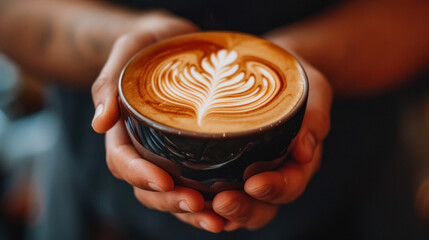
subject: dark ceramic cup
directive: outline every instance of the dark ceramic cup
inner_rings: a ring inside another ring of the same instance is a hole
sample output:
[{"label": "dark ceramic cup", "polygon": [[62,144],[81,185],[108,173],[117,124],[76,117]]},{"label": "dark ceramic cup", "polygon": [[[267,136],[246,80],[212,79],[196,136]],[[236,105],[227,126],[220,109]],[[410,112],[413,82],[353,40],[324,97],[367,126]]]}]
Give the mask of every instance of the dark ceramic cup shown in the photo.
[{"label": "dark ceramic cup", "polygon": [[[264,171],[276,169],[282,164],[293,145],[294,139],[300,128],[305,112],[309,86],[306,75],[301,65],[297,62],[303,83],[303,93],[295,108],[275,123],[258,129],[248,131],[220,134],[210,134],[187,131],[167,126],[154,121],[144,116],[131,106],[124,96],[121,85],[123,74],[121,75],[119,83],[119,100],[121,113],[130,137],[137,151],[144,159],[152,162],[167,171],[174,179],[177,185],[193,188],[203,193],[206,198],[210,198],[220,191],[236,189],[242,189],[246,179],[253,175]],[[127,70],[127,65],[123,72]]]}]

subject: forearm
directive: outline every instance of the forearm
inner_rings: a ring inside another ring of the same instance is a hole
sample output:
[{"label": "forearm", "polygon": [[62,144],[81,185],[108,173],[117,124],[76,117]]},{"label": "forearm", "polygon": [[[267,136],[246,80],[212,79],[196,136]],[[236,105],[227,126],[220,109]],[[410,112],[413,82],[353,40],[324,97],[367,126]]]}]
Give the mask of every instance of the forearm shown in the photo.
[{"label": "forearm", "polygon": [[90,1],[68,1],[2,0],[0,4],[0,48],[20,65],[28,70],[49,78],[54,78],[76,86],[90,86],[103,65],[116,38],[127,31],[127,26],[131,26],[135,14],[127,10],[115,8],[106,4]]},{"label": "forearm", "polygon": [[275,32],[268,34],[268,38],[280,45],[290,49],[317,67],[328,77],[337,93],[351,95],[368,94],[396,87],[427,67],[429,63],[429,1],[385,1],[352,1],[304,22],[276,30]]}]

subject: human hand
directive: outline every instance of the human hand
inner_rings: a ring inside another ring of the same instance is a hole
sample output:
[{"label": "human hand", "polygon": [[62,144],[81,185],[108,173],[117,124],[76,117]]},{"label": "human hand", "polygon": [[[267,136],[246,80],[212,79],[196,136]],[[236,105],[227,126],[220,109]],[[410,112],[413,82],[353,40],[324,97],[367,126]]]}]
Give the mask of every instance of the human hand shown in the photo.
[{"label": "human hand", "polygon": [[[254,196],[254,199],[239,191],[229,191],[221,193],[215,198],[212,206],[207,202],[204,210],[204,201],[201,195],[194,190],[180,187],[175,187],[171,177],[165,172],[156,166],[140,158],[130,143],[122,123],[120,122],[106,134],[106,145],[108,153],[107,159],[109,167],[115,176],[128,182],[135,187],[136,197],[146,206],[163,211],[171,212],[183,221],[196,227],[203,228],[209,231],[216,232],[223,230],[233,230],[239,227],[256,228],[263,226],[273,218],[280,203],[287,203],[300,195],[311,176],[316,171],[320,157],[320,144],[315,143],[316,154],[306,152],[304,135],[315,127],[318,140],[322,141],[329,128],[329,112],[331,97],[330,88],[323,76],[307,64],[304,65],[310,80],[310,88],[321,89],[317,94],[313,94],[314,90],[310,90],[309,104],[302,128],[297,138],[297,143],[292,152],[293,156],[297,158],[298,163],[289,163],[278,171],[264,173],[250,178],[246,185],[246,191],[251,187],[248,194],[252,196],[252,184],[257,185],[274,180],[274,190],[281,191],[284,186],[278,181],[282,175],[286,173],[292,175],[294,188],[290,188],[288,200],[285,193],[280,197],[271,199],[267,196]],[[232,200],[236,199],[240,204],[240,211],[234,211],[234,214],[225,214],[225,206]],[[325,133],[319,133],[324,126],[310,119],[320,119],[323,113],[327,113]],[[123,56],[123,53],[115,53],[115,48],[111,55]],[[309,164],[303,164],[312,159]],[[316,118],[310,117],[314,113]],[[149,192],[153,190],[161,192]],[[244,212],[248,216],[242,216]],[[119,76],[119,68],[117,75]],[[318,111],[322,113],[318,115]]]},{"label": "human hand", "polygon": [[280,169],[273,171],[264,172],[253,176],[245,182],[244,191],[227,191],[219,193],[214,199],[212,205],[214,211],[221,217],[227,219],[224,230],[231,231],[239,228],[256,229],[265,225],[273,219],[278,209],[279,205],[289,203],[295,200],[303,193],[306,188],[307,184],[319,167],[321,158],[323,141],[329,132],[330,124],[330,111],[332,99],[332,91],[330,86],[325,77],[308,63],[301,61],[309,79],[309,95],[306,112],[304,118],[301,128],[296,138],[294,146],[291,151],[291,155]]},{"label": "human hand", "polygon": [[[198,220],[206,219],[211,222],[209,231],[220,231],[223,227],[223,220],[213,219],[216,214],[204,209],[204,200],[201,194],[195,190],[187,188],[174,186],[173,180],[169,174],[154,164],[141,158],[138,154],[130,141],[123,123],[119,118],[119,112],[117,100],[118,94],[118,80],[122,69],[130,58],[141,49],[159,40],[181,34],[196,31],[196,27],[187,21],[167,14],[163,12],[156,12],[143,17],[138,21],[136,30],[119,38],[114,45],[109,58],[92,88],[92,93],[96,111],[92,125],[95,131],[101,133],[106,132],[106,159],[108,167],[114,176],[127,182],[133,186],[136,198],[148,208],[175,213],[194,212],[194,225],[198,227],[205,227],[204,223]],[[220,226],[213,226],[213,222],[218,224]]]},{"label": "human hand", "polygon": [[[199,221],[205,221],[211,227],[218,227],[220,222],[225,219],[224,230],[231,231],[239,228],[256,229],[262,227],[273,219],[278,209],[279,205],[290,203],[299,197],[304,191],[310,179],[319,167],[321,158],[323,140],[327,136],[330,125],[330,111],[332,99],[332,91],[330,86],[325,77],[308,63],[301,61],[308,77],[309,83],[309,95],[307,107],[303,122],[300,130],[296,138],[294,146],[291,151],[291,155],[280,169],[273,171],[264,172],[253,176],[247,180],[244,187],[244,191],[225,191],[216,195],[212,202],[210,207],[215,215],[210,215],[211,219],[199,219]],[[184,221],[194,225],[196,221],[194,218],[195,214],[189,213],[175,214]]]},{"label": "human hand", "polygon": [[114,126],[119,118],[119,110],[117,101],[118,93],[118,81],[122,69],[132,56],[145,47],[158,41],[174,36],[197,31],[197,27],[187,20],[173,16],[163,11],[156,10],[145,14],[135,19],[132,24],[125,26],[125,33],[118,38],[111,51],[108,59],[95,82],[92,84],[92,95],[94,104],[96,109],[92,126],[95,131],[99,133],[104,133]]}]

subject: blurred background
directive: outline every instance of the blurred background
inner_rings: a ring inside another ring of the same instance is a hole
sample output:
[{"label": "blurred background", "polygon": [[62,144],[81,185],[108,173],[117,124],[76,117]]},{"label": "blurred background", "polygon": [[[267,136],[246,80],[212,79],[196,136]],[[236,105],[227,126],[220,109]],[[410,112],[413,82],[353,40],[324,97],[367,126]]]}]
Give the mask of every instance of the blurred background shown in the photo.
[{"label": "blurred background", "polygon": [[[4,55],[0,54],[0,239],[23,239],[28,226],[35,224],[41,213],[40,204],[40,195],[38,194],[37,181],[33,176],[38,164],[45,159],[44,155],[53,148],[61,133],[59,119],[46,108],[45,100],[47,93],[42,81],[20,70]],[[396,191],[393,195],[411,194],[410,208],[397,210],[406,212],[403,214],[417,215],[420,221],[414,222],[427,230],[429,215],[429,90],[427,78],[428,74],[424,74],[406,88],[394,93],[399,99],[397,106],[398,115],[388,115],[383,119],[391,119],[396,130],[394,132],[397,149],[391,149],[395,154],[399,154],[400,161],[392,163],[381,176],[390,175],[385,180],[390,181],[395,178],[395,183],[387,183],[382,186],[393,186],[386,191]],[[334,125],[336,120],[347,122],[343,115],[348,113],[343,113],[333,119]],[[334,106],[334,115],[335,108],[344,109],[341,105],[349,100],[342,100]],[[373,166],[367,165],[370,174],[377,171]],[[337,135],[333,124],[332,137]],[[380,187],[373,187],[378,192]],[[368,111],[362,108],[359,112]],[[363,194],[371,193],[364,190]],[[354,117],[351,112],[348,117]],[[329,148],[329,138],[326,146]],[[400,195],[397,199],[404,199]],[[354,111],[360,107],[355,106]]]},{"label": "blurred background", "polygon": [[[384,239],[376,236],[391,236],[386,239],[429,239],[429,70],[417,77],[411,83],[399,89],[363,99],[336,98],[333,105],[331,131],[325,142],[322,165],[300,200],[283,207],[288,215],[278,221],[280,229],[284,229],[284,220],[290,220],[287,227],[314,237],[299,239]],[[133,223],[126,230],[151,230],[158,234],[159,229],[151,227],[151,212],[140,211],[143,207],[135,200],[130,187],[111,176],[105,164],[102,135],[97,135],[89,128],[93,110],[90,94],[72,90],[57,89],[57,94],[73,95],[73,103],[59,104],[54,112],[49,105],[52,101],[50,87],[41,80],[21,70],[0,52],[0,239],[26,239],[29,230],[39,223],[44,211],[42,201],[47,204],[52,215],[47,222],[57,229],[56,221],[73,233],[81,225],[89,225],[95,221],[102,226],[108,220],[111,225],[100,227],[102,235],[99,239],[115,239],[111,230],[116,226],[126,225],[128,220]],[[58,206],[44,199],[38,181],[43,181],[52,194],[69,200]],[[185,224],[179,225],[174,218],[170,225],[163,222],[166,218],[158,218],[158,226],[167,225],[170,231],[185,229]],[[60,174],[66,174],[65,180],[74,182],[64,187],[64,180],[53,187],[45,182],[55,181]],[[74,169],[66,164],[60,169],[54,164],[57,157],[62,157],[65,163],[76,160]],[[50,178],[42,179],[40,169],[47,166],[50,172],[56,171]],[[149,215],[145,228],[141,228],[141,218],[134,217],[142,212]],[[249,24],[243,17],[243,30],[252,29],[256,23]],[[70,203],[78,205],[84,203],[85,208],[73,208],[63,211]],[[96,220],[87,217],[86,213],[91,211],[100,213]],[[268,234],[275,225],[269,225],[258,234]],[[70,120],[69,126],[76,125],[74,129],[64,129],[64,120]],[[215,26],[214,16],[207,19],[206,26]],[[58,142],[74,146],[64,151],[59,146]],[[229,18],[219,18],[225,26],[230,26]],[[96,153],[77,148],[88,145],[88,149],[97,149]],[[86,212],[72,220],[75,210]],[[77,133],[72,142],[66,130]],[[91,165],[81,172],[82,163]],[[129,1],[139,5],[144,1]],[[77,107],[68,112],[67,106]],[[233,232],[229,239],[236,239]],[[244,236],[242,231],[235,236]],[[319,236],[320,231],[328,236]],[[366,238],[365,232],[373,238]],[[64,110],[62,119],[60,110]],[[75,196],[81,194],[83,199]]]},{"label": "blurred background", "polygon": [[0,53],[0,239],[23,239],[26,226],[36,219],[39,212],[37,189],[33,175],[34,166],[36,162],[43,161],[45,153],[51,149],[59,134],[58,121],[52,113],[45,109],[44,98],[45,94],[40,80],[21,71],[5,56]]}]

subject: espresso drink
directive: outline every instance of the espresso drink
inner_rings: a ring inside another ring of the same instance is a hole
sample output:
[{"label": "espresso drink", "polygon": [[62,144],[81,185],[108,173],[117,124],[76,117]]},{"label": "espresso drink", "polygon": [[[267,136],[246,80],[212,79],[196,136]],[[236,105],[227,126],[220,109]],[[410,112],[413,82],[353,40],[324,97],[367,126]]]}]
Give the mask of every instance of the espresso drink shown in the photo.
[{"label": "espresso drink", "polygon": [[222,190],[242,189],[245,180],[257,173],[278,168],[283,162],[293,143],[302,122],[306,107],[308,92],[308,83],[304,72],[293,56],[279,47],[267,41],[250,35],[230,32],[203,32],[176,37],[150,46],[138,53],[125,67],[119,82],[119,101],[123,118],[133,145],[142,158],[152,162],[170,173],[176,184],[196,189],[209,199]]},{"label": "espresso drink", "polygon": [[277,124],[281,124],[283,119],[298,103],[303,96],[304,86],[304,77],[294,57],[279,47],[265,40],[250,35],[230,32],[206,32],[181,36],[155,44],[145,49],[129,63],[122,76],[121,89],[127,102],[138,112],[146,118],[165,126],[184,131],[197,133],[220,134],[244,132],[251,130],[263,129]]}]

